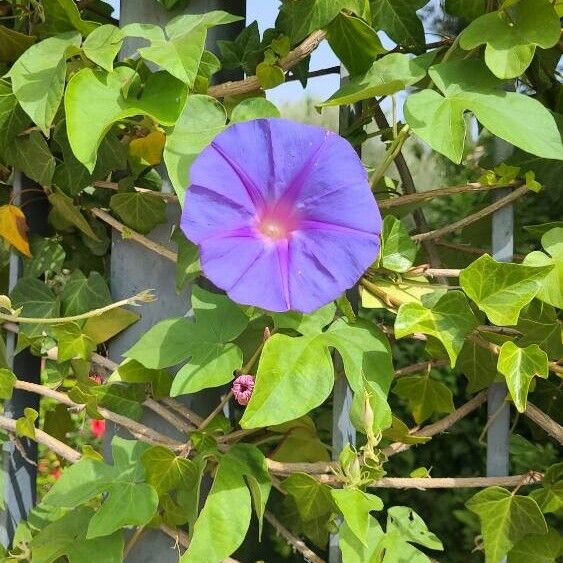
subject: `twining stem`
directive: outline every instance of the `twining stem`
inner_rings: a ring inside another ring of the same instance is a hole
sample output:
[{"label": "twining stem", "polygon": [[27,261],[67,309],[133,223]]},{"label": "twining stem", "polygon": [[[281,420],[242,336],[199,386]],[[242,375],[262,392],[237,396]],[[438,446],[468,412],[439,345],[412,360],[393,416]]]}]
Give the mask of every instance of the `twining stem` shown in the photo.
[{"label": "twining stem", "polygon": [[157,299],[151,290],[145,290],[133,296],[108,305],[103,307],[80,314],[66,317],[50,318],[40,318],[24,317],[0,313],[0,321],[4,321],[22,324],[59,324],[82,320],[93,317],[99,316],[109,311],[125,305],[138,305],[141,303],[148,303]]},{"label": "twining stem", "polygon": [[204,430],[218,414],[222,411],[224,407],[229,401],[233,397],[233,393],[231,389],[225,396],[224,396],[220,402],[215,408],[203,421],[199,427],[199,430]]}]

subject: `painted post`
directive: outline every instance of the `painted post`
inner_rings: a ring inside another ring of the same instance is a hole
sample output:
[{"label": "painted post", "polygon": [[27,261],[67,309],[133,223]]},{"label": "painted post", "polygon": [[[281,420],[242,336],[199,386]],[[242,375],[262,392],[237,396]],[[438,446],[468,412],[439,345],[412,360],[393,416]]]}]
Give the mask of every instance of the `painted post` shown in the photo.
[{"label": "painted post", "polygon": [[[142,316],[140,320],[112,342],[109,349],[111,359],[119,363],[123,353],[157,322],[166,318],[192,314],[189,310],[190,287],[178,294],[175,287],[175,263],[144,248],[114,232],[112,237],[111,260],[111,291],[114,299],[118,300],[134,294],[144,289],[154,289],[158,298],[156,302],[146,304],[138,311]],[[220,9],[239,15],[245,16],[245,0],[192,0],[185,11],[168,11],[155,0],[121,0],[120,25],[136,22],[164,25],[171,19],[181,13],[199,13]],[[178,552],[174,547],[175,541],[157,530],[147,530],[127,554],[126,561],[133,563],[178,563]],[[179,224],[180,205],[169,202],[167,206],[167,223],[159,226],[150,233],[149,238],[167,247],[171,247],[170,236],[173,226]],[[202,414],[210,411],[219,400],[217,393],[205,392],[194,396],[181,398],[191,407]],[[240,25],[219,26],[208,31],[208,46],[212,49],[218,39],[234,39],[244,25],[244,19]],[[186,439],[177,430],[152,413],[145,411],[142,422],[175,439]],[[142,39],[128,38],[121,53],[122,57],[133,55],[136,48],[145,44]],[[171,192],[172,188],[163,167],[160,171],[164,181],[163,191]],[[241,78],[232,74],[219,76],[219,80]],[[107,455],[109,451],[110,431],[105,446]]]},{"label": "painted post", "polygon": [[[36,484],[37,468],[34,464],[37,460],[37,443],[27,438],[19,438],[25,454],[25,458],[10,439],[2,446],[3,496],[5,507],[0,513],[0,543],[5,546],[9,546],[13,540],[15,529],[20,521],[26,519],[36,500]],[[47,235],[47,222],[48,206],[46,198],[38,198],[36,193],[21,193],[22,185],[30,182],[17,170],[14,174],[13,192],[15,205],[22,206],[29,228],[29,234]],[[14,355],[18,335],[7,331],[6,342],[7,357],[13,371],[20,380],[36,383],[40,383],[40,359],[26,350]],[[14,390],[12,398],[5,402],[4,414],[8,417],[16,419],[23,416],[25,407],[39,410],[39,396],[20,390]],[[16,252],[12,251],[10,256],[9,271],[9,290],[11,291],[21,276],[21,260]]]}]

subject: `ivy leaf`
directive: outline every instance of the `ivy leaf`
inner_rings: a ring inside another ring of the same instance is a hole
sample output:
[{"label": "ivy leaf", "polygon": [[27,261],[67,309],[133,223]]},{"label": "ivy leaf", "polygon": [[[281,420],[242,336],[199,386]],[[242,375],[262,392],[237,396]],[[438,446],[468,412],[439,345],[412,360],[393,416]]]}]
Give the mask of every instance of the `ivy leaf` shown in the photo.
[{"label": "ivy leaf", "polygon": [[535,375],[546,379],[548,375],[548,358],[546,353],[535,344],[522,348],[510,341],[504,343],[501,348],[498,359],[498,371],[505,376],[508,388],[515,405],[519,412],[524,412],[526,408],[526,402],[530,384]]},{"label": "ivy leaf", "polygon": [[175,365],[191,357],[190,361],[179,371],[173,382],[171,392],[173,396],[224,384],[232,379],[234,370],[242,366],[242,352],[232,341],[243,332],[249,320],[237,305],[225,296],[211,293],[194,285],[192,296],[192,306],[195,312],[196,322],[184,318],[168,319],[159,323],[147,332],[141,338],[125,355],[152,369],[158,369]]},{"label": "ivy leaf", "polygon": [[16,434],[19,436],[24,436],[35,440],[35,423],[39,416],[39,414],[34,408],[24,407],[24,415],[16,420]]},{"label": "ivy leaf", "polygon": [[423,25],[415,11],[428,4],[428,0],[370,0],[374,28],[384,30],[390,38],[398,44],[408,47],[422,47],[425,43]]},{"label": "ivy leaf", "polygon": [[147,478],[147,482],[155,488],[159,495],[174,489],[187,488],[191,489],[196,483],[198,479],[198,470],[196,464],[187,458],[176,456],[172,451],[165,447],[161,446],[154,446],[144,452],[141,457],[141,460],[146,472]]},{"label": "ivy leaf", "polygon": [[[246,444],[237,444],[221,457],[214,481],[204,506],[196,522],[190,545],[180,561],[184,563],[195,561],[222,561],[234,552],[242,543],[245,537],[250,523],[252,507],[251,497],[260,523],[261,522],[271,487],[271,481],[263,454],[254,446]],[[248,486],[244,478],[248,478]]]},{"label": "ivy leaf", "polygon": [[46,525],[32,539],[30,544],[34,562],[41,563],[51,563],[60,560],[65,555],[71,563],[87,563],[91,561],[94,553],[96,558],[108,563],[120,563],[122,559],[124,543],[122,530],[107,536],[88,539],[87,532],[90,522],[95,513],[93,509],[84,505],[69,512],[62,517]]},{"label": "ivy leaf", "polygon": [[400,220],[390,215],[384,218],[382,237],[381,259],[383,267],[396,272],[406,272],[412,267],[418,250],[417,246],[411,238],[406,227]]},{"label": "ivy leaf", "polygon": [[259,81],[261,87],[263,90],[274,88],[285,82],[285,74],[282,68],[277,65],[266,62],[262,62],[256,66],[256,75]]},{"label": "ivy leaf", "polygon": [[531,498],[513,494],[501,487],[496,486],[485,489],[474,495],[466,504],[468,509],[478,515],[481,525],[487,561],[491,563],[499,563],[502,559],[519,540],[529,534],[546,534],[548,530],[545,520],[536,502]]},{"label": "ivy leaf", "polygon": [[327,100],[319,105],[319,107],[326,107],[338,105],[351,104],[378,96],[394,94],[422,80],[426,75],[428,67],[432,62],[434,54],[425,55],[414,58],[402,53],[391,53],[375,61],[364,75],[353,77]]},{"label": "ivy leaf", "polygon": [[363,544],[367,547],[367,540],[370,517],[370,512],[382,510],[384,504],[379,497],[362,491],[358,489],[349,488],[345,489],[331,489],[332,498],[338,508],[343,515],[344,520],[350,529]]},{"label": "ivy leaf", "polygon": [[517,264],[497,262],[486,253],[461,272],[459,277],[462,288],[465,292],[488,317],[495,324],[501,326],[516,325],[521,310],[533,299],[540,289],[543,280],[553,268],[553,265],[538,267],[534,267]]},{"label": "ivy leaf", "polygon": [[283,462],[306,462],[329,461],[330,457],[326,446],[319,438],[314,422],[309,416],[305,416],[293,421],[275,426],[269,427],[268,430],[275,433],[283,434],[284,438],[269,456],[272,459]]},{"label": "ivy leaf", "polygon": [[549,358],[557,359],[563,356],[563,344],[561,336],[561,324],[556,315],[555,309],[551,306],[534,299],[521,313],[518,320],[517,330],[521,332],[523,336],[518,341],[518,346],[523,347],[533,344],[537,344],[547,353]]},{"label": "ivy leaf", "polygon": [[553,265],[553,270],[541,281],[541,288],[536,297],[540,300],[562,310],[563,306],[563,228],[557,227],[546,232],[542,237],[541,242],[547,254],[539,251],[535,251],[528,254],[523,261],[523,265],[536,266],[540,266]]},{"label": "ivy leaf", "polygon": [[106,498],[89,523],[86,538],[90,539],[109,535],[127,525],[143,526],[151,520],[157,510],[158,496],[154,488],[145,482],[145,469],[140,461],[142,454],[151,446],[134,440],[128,440],[115,436],[112,441],[112,453],[114,466],[90,459],[83,459],[74,465],[66,469],[44,498],[43,502],[51,506],[72,508],[85,503],[103,493],[108,493]]},{"label": "ivy leaf", "polygon": [[[46,284],[37,279],[31,278],[22,278],[18,282],[10,294],[11,301],[14,308],[22,307],[21,316],[37,318],[50,318],[59,316],[60,308],[60,301]],[[20,326],[20,333],[24,335],[29,339],[41,336],[42,332],[46,329],[46,325],[36,324],[25,324]]]},{"label": "ivy leaf", "polygon": [[254,74],[255,69],[260,56],[260,34],[257,21],[253,21],[250,25],[246,26],[234,41],[217,40],[217,44],[221,53],[224,69],[232,69],[241,68],[248,74]]},{"label": "ivy leaf", "polygon": [[304,473],[294,473],[282,482],[282,487],[284,491],[294,499],[300,517],[304,522],[311,521],[327,516],[336,510],[335,502],[333,500],[331,488],[325,484],[323,484],[309,475]]},{"label": "ivy leaf", "polygon": [[332,49],[351,75],[358,75],[366,72],[378,55],[384,54],[388,51],[383,47],[376,31],[361,19],[355,16],[340,12],[327,28],[327,39]]},{"label": "ivy leaf", "polygon": [[0,399],[8,400],[11,398],[14,386],[17,380],[17,378],[13,372],[9,369],[5,368],[0,368]]},{"label": "ivy leaf", "polygon": [[65,95],[65,104],[68,138],[73,151],[78,160],[83,163],[91,173],[94,169],[97,158],[97,150],[105,135],[116,121],[135,115],[147,115],[165,125],[173,125],[178,117],[185,100],[185,88],[182,82],[163,72],[151,73],[146,82],[141,96],[124,98],[122,87],[136,76],[135,70],[120,65],[111,74],[86,68],[76,73],[68,83]]},{"label": "ivy leaf", "polygon": [[392,441],[397,441],[406,444],[415,444],[424,443],[430,440],[430,438],[426,436],[418,436],[411,434],[408,426],[401,420],[393,415],[392,420],[392,425],[382,433],[383,437]]},{"label": "ivy leaf", "polygon": [[150,383],[152,386],[152,394],[156,397],[168,397],[172,381],[172,376],[167,369],[158,369],[158,370],[147,368],[135,360],[129,359],[125,359],[111,375],[107,382],[121,381],[129,383]]},{"label": "ivy leaf", "polygon": [[146,398],[146,394],[145,390],[142,386],[134,385],[125,385],[117,383],[115,384],[93,385],[89,388],[89,397],[92,402],[108,408],[113,411],[135,420],[140,420],[142,413],[142,403]]},{"label": "ivy leaf", "polygon": [[[23,277],[31,277],[35,278],[47,273],[60,273],[66,256],[65,252],[58,240],[58,237],[48,238],[33,236],[30,242],[31,258],[24,261]],[[0,215],[2,209],[0,207]]]},{"label": "ivy leaf", "polygon": [[45,135],[49,136],[49,129],[62,99],[65,81],[66,67],[66,54],[69,49],[79,47],[81,38],[78,32],[70,32],[54,37],[50,37],[30,47],[14,64],[8,74],[11,78],[13,91],[22,108],[41,129]]},{"label": "ivy leaf", "polygon": [[400,535],[403,541],[414,543],[433,550],[443,550],[442,542],[431,532],[428,529],[421,517],[408,507],[400,506],[396,506],[388,509],[386,535],[391,539],[395,534]]},{"label": "ivy leaf", "polygon": [[19,169],[27,176],[42,186],[50,186],[55,169],[55,160],[43,135],[39,131],[35,130],[28,134],[17,136],[11,140],[11,145],[5,148],[4,153],[5,157],[14,167]]},{"label": "ivy leaf", "polygon": [[203,51],[207,35],[207,29],[214,26],[238,21],[242,18],[220,11],[212,11],[204,14],[192,15],[180,15],[171,20],[164,28],[151,24],[130,24],[121,29],[125,36],[141,37],[151,42],[149,46],[138,48],[138,52],[143,58],[156,64],[187,85],[192,86],[196,77]]},{"label": "ivy leaf", "polygon": [[[526,151],[544,158],[563,160],[563,147],[560,134],[553,116],[540,102],[526,95],[500,90],[502,82],[492,75],[479,59],[444,62],[430,68],[429,75],[442,93],[427,89],[409,96],[405,104],[405,116],[413,131],[433,148],[458,164],[462,158],[467,129],[464,112],[468,110],[473,112],[478,120],[493,134]],[[520,119],[525,114],[527,119]]]},{"label": "ivy leaf", "polygon": [[334,372],[331,357],[322,335],[291,337],[277,333],[267,340],[261,355],[256,377],[254,391],[240,423],[242,428],[254,428],[278,424],[298,418],[321,404],[331,392],[334,381]]},{"label": "ivy leaf", "polygon": [[497,355],[485,348],[470,340],[466,340],[457,359],[456,368],[465,375],[468,381],[467,391],[473,393],[485,388],[495,381],[497,374]]},{"label": "ivy leaf", "polygon": [[560,35],[560,27],[559,18],[550,2],[543,0],[520,0],[509,14],[504,10],[483,14],[472,22],[459,36],[459,46],[467,51],[486,43],[485,54],[485,62],[492,72],[500,78],[506,79],[520,76],[530,64],[537,46],[545,49],[553,46],[558,42]]},{"label": "ivy leaf", "polygon": [[409,401],[409,408],[417,424],[420,424],[429,418],[435,413],[451,413],[455,409],[453,401],[452,393],[448,387],[429,375],[411,376],[400,377],[394,387],[393,392],[400,397]]},{"label": "ivy leaf", "polygon": [[86,36],[100,25],[95,22],[82,19],[75,3],[71,0],[43,0],[42,5],[44,21],[34,29],[37,29],[41,37],[45,37],[75,30],[79,31],[84,36]]},{"label": "ivy leaf", "polygon": [[444,346],[453,367],[463,346],[465,336],[478,325],[478,321],[474,315],[464,294],[459,291],[450,291],[441,297],[432,307],[428,308],[418,303],[408,303],[401,306],[398,312],[395,322],[395,332],[397,339],[416,332],[421,332],[436,337]]},{"label": "ivy leaf", "polygon": [[0,26],[0,62],[5,63],[13,62],[26,50],[35,42],[35,37],[25,34],[4,26]]},{"label": "ivy leaf", "polygon": [[19,207],[8,204],[0,207],[0,236],[4,239],[21,253],[28,257],[32,256],[30,250],[27,234],[28,229],[26,219],[24,214]]},{"label": "ivy leaf", "polygon": [[53,211],[61,217],[67,222],[73,225],[86,235],[96,241],[100,241],[89,224],[81,213],[78,207],[74,205],[73,199],[68,196],[61,190],[55,187],[55,191],[48,196],[49,201],[53,208],[52,213]]},{"label": "ivy leaf", "polygon": [[57,361],[62,362],[74,359],[79,359],[88,360],[96,347],[94,343],[87,335],[83,334],[79,326],[75,322],[54,327],[53,332],[57,339],[58,349]]},{"label": "ivy leaf", "polygon": [[542,480],[542,488],[533,490],[530,495],[538,504],[543,513],[557,513],[563,506],[563,463],[559,463],[549,467],[546,471]]},{"label": "ivy leaf", "polygon": [[88,58],[101,67],[109,72],[113,71],[113,62],[119,51],[123,43],[124,35],[121,29],[110,24],[106,24],[96,28],[91,32],[85,40],[82,47],[84,53]]},{"label": "ivy leaf", "polygon": [[110,202],[110,207],[126,225],[138,232],[145,234],[149,233],[155,226],[166,222],[166,202],[158,196],[147,193],[131,192],[119,193],[112,196]]},{"label": "ivy leaf", "polygon": [[555,529],[548,526],[548,534],[534,534],[526,536],[515,545],[509,553],[509,563],[529,563],[533,561],[535,563],[556,563],[560,558],[563,553],[563,539],[560,534]]},{"label": "ivy leaf", "polygon": [[183,204],[186,187],[190,185],[189,170],[193,161],[218,133],[224,129],[226,121],[226,113],[224,107],[214,98],[202,95],[190,95],[171,133],[167,135],[164,151],[164,159],[171,182],[181,204]]},{"label": "ivy leaf", "polygon": [[75,270],[67,281],[60,295],[62,306],[62,311],[65,316],[71,316],[81,314],[91,310],[100,308],[111,303],[111,296],[105,280],[98,272],[92,271],[87,278],[80,270]]},{"label": "ivy leaf", "polygon": [[366,0],[300,0],[299,2],[289,1],[283,1],[276,23],[276,27],[289,36],[292,44],[297,43],[314,31],[325,27],[338,15],[341,10],[348,10],[365,19],[369,14],[369,6]]}]

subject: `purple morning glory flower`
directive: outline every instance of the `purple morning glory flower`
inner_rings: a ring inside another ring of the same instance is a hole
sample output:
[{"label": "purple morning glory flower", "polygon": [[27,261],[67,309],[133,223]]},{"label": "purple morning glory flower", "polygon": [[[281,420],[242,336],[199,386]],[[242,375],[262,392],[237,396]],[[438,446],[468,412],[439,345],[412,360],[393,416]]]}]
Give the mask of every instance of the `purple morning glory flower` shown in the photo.
[{"label": "purple morning glory flower", "polygon": [[281,119],[259,119],[233,125],[217,136],[193,163],[190,173],[192,184],[187,191],[181,225],[186,236],[200,247],[202,269],[205,275],[235,301],[277,312],[292,310],[308,313],[330,302],[354,285],[378,254],[381,217],[367,180],[367,174],[359,158],[349,143],[338,135],[325,129]]}]

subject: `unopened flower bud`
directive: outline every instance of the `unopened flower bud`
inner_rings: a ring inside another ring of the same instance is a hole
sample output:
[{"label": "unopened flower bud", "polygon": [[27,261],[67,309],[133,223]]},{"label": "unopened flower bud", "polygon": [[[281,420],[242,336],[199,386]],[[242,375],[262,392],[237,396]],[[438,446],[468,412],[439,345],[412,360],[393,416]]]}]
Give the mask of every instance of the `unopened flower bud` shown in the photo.
[{"label": "unopened flower bud", "polygon": [[246,374],[247,375],[241,375],[236,378],[233,383],[232,388],[233,395],[236,401],[241,405],[247,405],[251,398],[254,387],[255,380],[254,376]]}]

